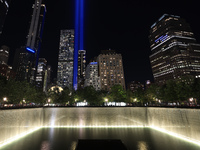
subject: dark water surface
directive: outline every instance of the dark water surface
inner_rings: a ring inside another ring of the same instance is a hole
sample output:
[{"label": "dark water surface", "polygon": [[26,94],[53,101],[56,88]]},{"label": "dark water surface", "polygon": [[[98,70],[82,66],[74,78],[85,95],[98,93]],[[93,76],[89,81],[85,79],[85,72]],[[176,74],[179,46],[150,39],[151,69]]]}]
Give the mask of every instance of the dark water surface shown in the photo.
[{"label": "dark water surface", "polygon": [[74,148],[77,143],[78,139],[120,139],[124,143],[128,150],[200,150],[200,146],[197,146],[193,144],[174,137],[168,135],[152,129],[146,128],[43,128],[39,130],[20,139],[0,149],[7,150],[74,150]]}]

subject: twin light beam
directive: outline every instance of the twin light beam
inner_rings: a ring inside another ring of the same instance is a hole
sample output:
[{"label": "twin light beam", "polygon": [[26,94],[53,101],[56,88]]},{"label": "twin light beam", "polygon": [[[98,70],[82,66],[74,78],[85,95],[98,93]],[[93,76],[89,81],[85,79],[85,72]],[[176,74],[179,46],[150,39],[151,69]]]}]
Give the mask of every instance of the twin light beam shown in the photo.
[{"label": "twin light beam", "polygon": [[75,37],[74,54],[74,62],[73,79],[73,87],[76,91],[77,90],[78,84],[78,50],[84,50],[84,38],[83,40],[84,36],[84,0],[75,0]]}]

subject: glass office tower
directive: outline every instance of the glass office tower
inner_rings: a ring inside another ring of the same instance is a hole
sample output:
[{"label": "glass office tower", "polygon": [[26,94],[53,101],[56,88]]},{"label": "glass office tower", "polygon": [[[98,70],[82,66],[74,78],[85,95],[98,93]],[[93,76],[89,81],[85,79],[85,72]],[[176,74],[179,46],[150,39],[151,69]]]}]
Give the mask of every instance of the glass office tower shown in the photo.
[{"label": "glass office tower", "polygon": [[57,78],[58,86],[61,86],[62,88],[67,87],[72,88],[73,83],[73,79],[74,55],[74,30],[72,29],[70,30],[61,30],[60,35],[60,43],[59,50],[58,63]]},{"label": "glass office tower", "polygon": [[150,43],[150,46],[152,53],[150,56],[150,61],[155,81],[157,83],[163,84],[170,79],[178,79],[182,77],[187,75],[191,76],[195,76],[195,77],[200,75],[200,44],[197,44],[192,31],[189,24],[184,19],[179,16],[164,14],[158,21],[151,26],[149,39]]}]

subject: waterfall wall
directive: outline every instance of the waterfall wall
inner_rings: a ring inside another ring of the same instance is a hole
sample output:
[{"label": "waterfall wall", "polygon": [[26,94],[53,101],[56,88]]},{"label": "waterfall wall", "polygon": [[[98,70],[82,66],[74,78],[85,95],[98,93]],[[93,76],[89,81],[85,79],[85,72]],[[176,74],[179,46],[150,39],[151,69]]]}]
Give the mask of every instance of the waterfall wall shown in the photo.
[{"label": "waterfall wall", "polygon": [[43,108],[39,108],[35,109],[34,108],[32,109],[20,109],[4,110],[0,110],[0,147],[5,143],[6,143],[26,134],[39,128],[42,126],[43,126]]},{"label": "waterfall wall", "polygon": [[169,108],[138,107],[78,107],[71,108],[42,108],[24,109],[4,110],[0,110],[0,145],[5,142],[24,133],[30,132],[36,129],[44,126],[57,127],[116,127],[150,127],[162,129],[171,132],[200,141],[200,109],[191,109]]},{"label": "waterfall wall", "polygon": [[189,138],[193,139],[191,140],[197,140],[199,143],[200,139],[200,109],[193,109],[173,108],[157,108],[149,107],[151,108],[147,108],[147,111],[148,125],[153,127],[162,129],[163,130],[169,131],[176,134]]}]

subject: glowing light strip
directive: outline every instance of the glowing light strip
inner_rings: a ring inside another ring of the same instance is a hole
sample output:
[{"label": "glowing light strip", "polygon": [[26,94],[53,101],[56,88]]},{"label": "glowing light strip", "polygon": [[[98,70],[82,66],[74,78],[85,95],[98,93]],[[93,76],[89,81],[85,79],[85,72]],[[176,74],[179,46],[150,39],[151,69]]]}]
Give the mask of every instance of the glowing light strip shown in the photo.
[{"label": "glowing light strip", "polygon": [[195,40],[195,38],[186,37],[184,36],[179,36],[173,35],[171,36],[167,36],[170,38],[168,38],[164,41],[161,43],[160,43],[152,48],[151,50],[153,50],[159,46],[163,44],[169,40],[173,38],[179,38],[188,39]]},{"label": "glowing light strip", "polygon": [[32,49],[28,47],[26,49],[31,52],[34,53],[36,52]]},{"label": "glowing light strip", "polygon": [[178,134],[167,130],[152,126],[150,128],[161,132],[169,135],[183,140],[197,145],[200,146],[200,141],[193,139],[189,137]]},{"label": "glowing light strip", "polygon": [[[98,126],[100,125],[96,126],[90,126],[80,125],[78,126],[44,126],[44,128],[145,128],[145,126],[128,126],[124,125],[123,127],[123,125],[119,125],[118,127],[118,125],[114,126],[115,125],[111,126],[105,126],[107,125]],[[146,129],[148,127],[147,125]]]},{"label": "glowing light strip", "polygon": [[42,127],[36,127],[35,129],[31,129],[31,130],[20,134],[13,137],[0,142],[0,148],[10,143],[23,137],[31,133],[32,133],[37,130],[41,128]]}]

